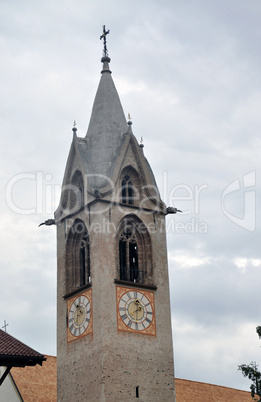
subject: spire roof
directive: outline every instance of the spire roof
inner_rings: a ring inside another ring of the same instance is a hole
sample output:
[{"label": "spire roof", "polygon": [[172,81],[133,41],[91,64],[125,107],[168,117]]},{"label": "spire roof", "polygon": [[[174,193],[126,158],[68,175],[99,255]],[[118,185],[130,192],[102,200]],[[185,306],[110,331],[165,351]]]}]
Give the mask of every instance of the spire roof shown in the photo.
[{"label": "spire roof", "polygon": [[107,176],[110,174],[112,164],[115,159],[122,140],[124,135],[128,129],[126,120],[120,100],[112,78],[109,66],[110,59],[108,55],[104,55],[101,60],[103,64],[102,74],[94,102],[88,129],[86,136],[87,146],[87,160],[91,167],[92,173]]}]

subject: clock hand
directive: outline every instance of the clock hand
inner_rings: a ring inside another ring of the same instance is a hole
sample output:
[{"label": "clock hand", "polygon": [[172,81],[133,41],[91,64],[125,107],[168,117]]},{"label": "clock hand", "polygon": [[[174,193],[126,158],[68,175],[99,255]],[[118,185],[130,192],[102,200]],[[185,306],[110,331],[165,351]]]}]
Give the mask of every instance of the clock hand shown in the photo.
[{"label": "clock hand", "polygon": [[140,306],[130,314],[133,316],[135,312],[137,317],[137,312],[142,310],[142,307]]},{"label": "clock hand", "polygon": [[76,307],[77,311],[75,321],[77,326],[78,325],[79,325],[78,321],[79,317],[80,307],[78,304]]}]

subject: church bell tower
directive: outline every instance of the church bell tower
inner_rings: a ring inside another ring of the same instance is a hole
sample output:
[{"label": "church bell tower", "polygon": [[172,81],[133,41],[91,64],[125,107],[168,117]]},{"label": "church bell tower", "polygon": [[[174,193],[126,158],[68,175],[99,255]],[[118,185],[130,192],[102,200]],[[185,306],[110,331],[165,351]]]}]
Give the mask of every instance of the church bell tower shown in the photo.
[{"label": "church bell tower", "polygon": [[73,128],[73,138],[64,175],[60,203],[55,213],[55,222],[57,226],[57,250],[58,270],[57,305],[57,343],[58,401],[122,402],[137,401],[152,402],[175,401],[174,370],[165,223],[166,207],[161,199],[152,170],[143,152],[143,145],[139,145],[132,131],[132,122],[126,120],[111,74],[105,36],[109,33],[104,27],[102,37],[104,43],[103,64],[100,81],[94,102],[87,134],[84,138],[78,136],[75,124]]}]

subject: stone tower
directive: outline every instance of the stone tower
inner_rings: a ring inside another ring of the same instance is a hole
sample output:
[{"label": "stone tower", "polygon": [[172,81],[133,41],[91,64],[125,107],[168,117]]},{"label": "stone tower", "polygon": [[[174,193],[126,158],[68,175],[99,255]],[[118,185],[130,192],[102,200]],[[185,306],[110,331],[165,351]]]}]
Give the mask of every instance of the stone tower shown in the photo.
[{"label": "stone tower", "polygon": [[102,60],[103,66],[101,78],[94,102],[87,135],[83,138],[77,136],[77,128],[73,126],[73,138],[65,171],[60,204],[54,215],[57,228],[58,283],[57,296],[57,352],[58,374],[58,401],[91,401],[126,402],[139,400],[149,402],[175,401],[173,356],[165,223],[166,207],[160,197],[153,173],[141,147],[132,132],[131,120],[126,121],[119,97],[113,82],[109,65],[110,60],[106,52]]}]

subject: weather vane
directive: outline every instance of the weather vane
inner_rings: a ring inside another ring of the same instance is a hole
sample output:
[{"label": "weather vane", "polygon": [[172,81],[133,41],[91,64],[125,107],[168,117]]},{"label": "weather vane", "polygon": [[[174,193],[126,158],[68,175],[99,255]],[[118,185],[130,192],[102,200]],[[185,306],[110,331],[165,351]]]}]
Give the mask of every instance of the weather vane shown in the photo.
[{"label": "weather vane", "polygon": [[104,24],[103,27],[103,33],[100,37],[100,40],[103,39],[104,48],[103,49],[103,57],[108,57],[108,51],[107,46],[106,37],[110,32],[110,30],[107,30],[107,32]]}]

